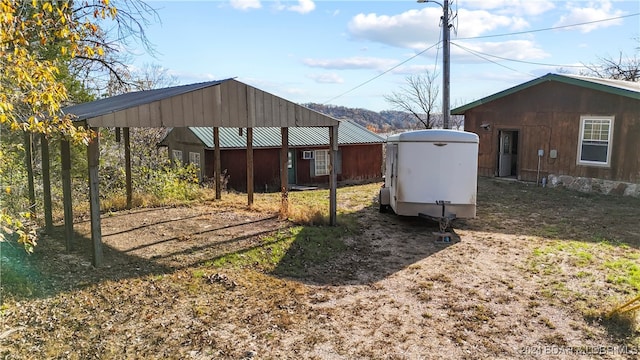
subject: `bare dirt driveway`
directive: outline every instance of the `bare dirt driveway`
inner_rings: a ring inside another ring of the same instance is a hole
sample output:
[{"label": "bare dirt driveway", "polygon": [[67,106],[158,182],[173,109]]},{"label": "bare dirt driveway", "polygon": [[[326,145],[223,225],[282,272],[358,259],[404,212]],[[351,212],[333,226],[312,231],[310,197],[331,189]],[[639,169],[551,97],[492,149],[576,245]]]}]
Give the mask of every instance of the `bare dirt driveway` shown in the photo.
[{"label": "bare dirt driveway", "polygon": [[[628,270],[640,261],[640,199],[592,195],[513,182],[479,179],[478,218],[454,222],[455,237],[451,243],[434,243],[435,224],[424,220],[379,213],[374,200],[377,184],[338,189],[340,206],[349,210],[339,219],[351,225],[334,229],[295,226],[267,212],[215,207],[208,204],[177,208],[148,209],[104,215],[105,266],[96,270],[89,265],[88,222],[77,224],[76,250],[66,254],[61,240],[52,238],[39,245],[35,255],[21,260],[39,290],[27,297],[11,297],[3,303],[0,331],[0,355],[7,359],[73,358],[78,359],[168,358],[173,359],[514,359],[634,359],[639,356],[640,334],[636,322],[608,321],[602,317],[613,305],[636,294],[635,272]],[[264,256],[278,259],[270,267],[262,262]],[[311,252],[332,249],[318,260]]]}]

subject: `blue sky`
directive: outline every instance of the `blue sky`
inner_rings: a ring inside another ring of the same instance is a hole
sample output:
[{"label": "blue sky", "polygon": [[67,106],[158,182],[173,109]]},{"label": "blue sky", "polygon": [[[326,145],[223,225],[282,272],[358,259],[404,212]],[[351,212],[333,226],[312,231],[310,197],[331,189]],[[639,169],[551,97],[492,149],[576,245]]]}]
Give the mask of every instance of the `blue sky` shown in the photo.
[{"label": "blue sky", "polygon": [[[442,52],[436,44],[441,40],[440,18],[443,9],[437,4],[412,1],[310,1],[231,0],[227,1],[147,1],[157,10],[161,23],[153,23],[145,30],[157,53],[152,57],[133,45],[132,69],[151,63],[164,67],[183,84],[235,77],[240,81],[298,103],[312,102],[364,108],[376,111],[392,109],[383,97],[400,90],[410,75],[432,70],[441,76]],[[636,0],[614,1],[484,0],[452,0],[452,9],[456,16],[451,37],[451,103],[453,108],[557,70],[560,66],[576,74],[583,63],[597,63],[599,57],[618,57],[621,51],[629,56],[638,54],[640,31],[640,2]],[[613,18],[618,19],[546,31],[538,30]]]}]

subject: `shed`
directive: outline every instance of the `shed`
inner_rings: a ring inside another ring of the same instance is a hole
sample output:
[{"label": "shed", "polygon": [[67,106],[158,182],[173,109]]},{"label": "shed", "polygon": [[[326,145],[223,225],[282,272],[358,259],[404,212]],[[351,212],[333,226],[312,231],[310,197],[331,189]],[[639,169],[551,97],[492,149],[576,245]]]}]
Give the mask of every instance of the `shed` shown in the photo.
[{"label": "shed", "polygon": [[[64,108],[63,113],[74,115],[77,121],[93,129],[104,127],[124,128],[128,205],[131,201],[131,178],[128,128],[133,127],[213,127],[214,157],[220,159],[219,132],[221,128],[247,128],[246,172],[249,185],[253,183],[253,129],[261,127],[280,128],[281,146],[280,155],[286,165],[289,140],[289,128],[302,127],[325,127],[330,141],[328,161],[330,174],[330,221],[333,226],[336,222],[336,188],[337,180],[335,165],[339,121],[335,119],[233,79],[220,80],[152,90],[133,92]],[[98,171],[99,157],[99,138],[95,137],[88,145],[89,191],[93,253],[93,266],[99,266],[102,262],[102,252]],[[66,238],[68,248],[73,232],[71,200],[70,159],[68,143],[62,143],[62,166]],[[286,213],[288,206],[287,183],[281,183],[282,198],[282,211]],[[220,198],[219,176],[216,176],[216,198]],[[253,188],[248,190],[248,204],[253,202]],[[287,166],[280,166],[280,172],[287,173]],[[214,170],[216,174],[220,174],[220,169],[217,165]]]},{"label": "shed", "polygon": [[540,181],[545,178],[555,181],[561,178],[567,183],[575,181],[607,182],[608,186],[623,192],[630,186],[640,182],[640,83],[563,74],[549,74],[543,76],[452,110],[452,114],[464,115],[465,130],[477,133],[479,137],[478,175],[483,176],[508,177],[528,181]]},{"label": "shed", "polygon": [[[382,179],[382,159],[384,138],[349,120],[341,120],[338,132],[338,147],[336,163],[336,170],[338,181],[349,182],[378,181]],[[289,130],[289,149],[287,159],[287,182],[291,188],[294,185],[328,185],[328,166],[329,140],[328,133],[321,128],[305,127],[296,127]],[[184,163],[194,163],[201,168],[201,178],[213,178],[215,164],[213,134],[213,127],[171,128],[159,145],[167,146],[172,160]],[[280,129],[272,127],[255,128],[253,135],[253,143],[255,163],[254,170],[254,188],[266,191],[278,190],[281,182],[279,173],[281,140]],[[228,178],[227,187],[240,191],[246,191],[246,131],[242,129],[220,128],[221,168]]]}]

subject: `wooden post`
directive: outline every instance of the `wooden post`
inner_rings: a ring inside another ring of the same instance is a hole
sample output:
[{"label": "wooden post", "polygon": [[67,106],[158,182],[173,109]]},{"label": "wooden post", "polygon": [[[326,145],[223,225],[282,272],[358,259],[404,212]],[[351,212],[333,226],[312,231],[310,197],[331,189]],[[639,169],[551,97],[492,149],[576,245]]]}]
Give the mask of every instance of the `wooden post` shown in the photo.
[{"label": "wooden post", "polygon": [[246,155],[247,159],[247,186],[248,206],[252,205],[254,201],[254,175],[253,144],[252,146],[253,138],[253,128],[247,128],[247,151]]},{"label": "wooden post", "polygon": [[65,238],[65,246],[67,251],[72,251],[72,243],[74,234],[73,229],[73,214],[71,174],[71,164],[70,145],[68,141],[61,141],[61,158],[62,176],[63,198],[64,216]]},{"label": "wooden post", "polygon": [[47,234],[51,234],[53,230],[52,205],[51,192],[50,167],[49,144],[46,135],[42,134],[41,137],[42,170],[43,192],[44,199],[43,199],[45,223],[45,230]]},{"label": "wooden post", "polygon": [[32,137],[30,132],[25,132],[24,135],[25,161],[28,179],[28,185],[29,207],[29,211],[34,218],[36,215],[36,201],[35,194],[34,175],[33,171],[32,148]]},{"label": "wooden post", "polygon": [[92,259],[92,263],[94,267],[102,266],[103,258],[101,235],[100,202],[99,195],[99,178],[98,174],[99,158],[99,141],[98,128],[91,128],[96,132],[96,136],[90,142],[87,149],[89,173],[89,196],[90,204],[91,226],[91,234],[93,255]]},{"label": "wooden post", "polygon": [[288,202],[288,128],[284,127],[281,130],[282,145],[281,149],[280,170],[281,190],[282,198],[280,214],[281,217],[286,219],[288,216],[289,203]]},{"label": "wooden post", "polygon": [[337,163],[338,139],[338,125],[329,127],[330,143],[330,203],[330,226],[337,226],[337,171],[336,167]]},{"label": "wooden post", "polygon": [[215,196],[216,200],[221,200],[221,160],[220,151],[219,130],[218,126],[213,128],[214,146],[214,172],[215,192]]},{"label": "wooden post", "polygon": [[130,137],[130,129],[131,128],[127,127],[123,129],[124,140],[125,162],[126,188],[126,205],[127,209],[132,209],[132,177],[131,160]]}]

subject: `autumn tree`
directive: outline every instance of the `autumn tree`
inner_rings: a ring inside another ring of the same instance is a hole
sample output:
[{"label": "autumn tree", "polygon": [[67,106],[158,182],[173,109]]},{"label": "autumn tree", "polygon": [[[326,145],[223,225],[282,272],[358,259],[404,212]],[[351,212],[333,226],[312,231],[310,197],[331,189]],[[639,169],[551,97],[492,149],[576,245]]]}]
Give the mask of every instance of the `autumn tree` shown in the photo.
[{"label": "autumn tree", "polygon": [[[89,130],[75,125],[71,117],[61,112],[61,107],[70,103],[70,92],[65,85],[64,77],[66,70],[84,71],[88,74],[101,69],[118,76],[113,65],[113,52],[117,50],[117,44],[126,36],[117,36],[110,40],[107,32],[103,30],[106,24],[114,24],[118,34],[143,35],[143,23],[134,12],[151,11],[142,2],[134,0],[121,2],[125,11],[121,11],[108,0],[92,0],[80,2],[68,1],[36,1],[29,2],[6,0],[0,0],[0,138],[20,133],[45,135],[49,139],[63,139],[86,145],[94,134]],[[35,245],[36,237],[34,230],[29,228],[29,212],[18,212],[3,206],[0,210],[0,241],[13,238],[30,250]],[[19,146],[10,147],[2,146],[0,150],[0,157],[4,159],[7,151],[20,150]],[[10,184],[2,187],[3,194],[11,194],[12,188]],[[0,167],[0,177],[4,174],[5,168]]]},{"label": "autumn tree", "polygon": [[436,76],[434,72],[428,72],[423,75],[411,75],[406,78],[406,84],[398,91],[384,97],[386,101],[390,104],[397,110],[405,111],[411,114],[416,121],[426,129],[430,129],[437,125],[437,120],[434,114],[436,101],[439,93],[439,89],[435,82]]}]

